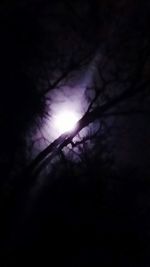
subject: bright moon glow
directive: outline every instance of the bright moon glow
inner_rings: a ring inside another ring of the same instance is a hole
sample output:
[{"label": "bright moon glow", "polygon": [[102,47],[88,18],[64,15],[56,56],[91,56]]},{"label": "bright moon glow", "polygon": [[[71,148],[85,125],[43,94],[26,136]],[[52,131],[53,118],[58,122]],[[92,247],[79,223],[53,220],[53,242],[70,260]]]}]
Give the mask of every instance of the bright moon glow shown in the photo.
[{"label": "bright moon glow", "polygon": [[58,134],[62,134],[66,132],[69,132],[75,129],[76,124],[79,119],[79,115],[76,113],[72,111],[63,111],[61,112],[56,115],[55,114],[54,125],[55,129],[60,133]]}]

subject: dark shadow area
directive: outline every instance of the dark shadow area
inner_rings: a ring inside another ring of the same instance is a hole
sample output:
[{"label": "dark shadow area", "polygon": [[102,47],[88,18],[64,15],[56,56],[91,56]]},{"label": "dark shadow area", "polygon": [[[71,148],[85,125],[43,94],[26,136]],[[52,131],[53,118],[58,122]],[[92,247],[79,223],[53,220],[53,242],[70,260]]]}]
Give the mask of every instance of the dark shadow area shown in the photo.
[{"label": "dark shadow area", "polygon": [[[33,1],[16,1],[9,4],[8,1],[0,3],[0,138],[0,266],[25,266],[29,265],[54,266],[119,266],[146,267],[150,265],[149,251],[150,247],[150,145],[149,139],[150,129],[149,125],[150,119],[150,50],[149,17],[150,5],[147,0],[140,4],[122,0],[114,2],[110,0],[106,1]],[[83,73],[91,68],[94,74],[90,82],[84,90],[85,101],[88,108],[73,133],[65,134],[43,148],[41,139],[34,147],[34,138],[44,129],[43,125],[47,119],[52,117],[51,110],[52,99],[51,94],[55,88],[59,92]],[[86,137],[80,136],[81,129],[87,129]],[[38,148],[40,152],[36,155]]]}]

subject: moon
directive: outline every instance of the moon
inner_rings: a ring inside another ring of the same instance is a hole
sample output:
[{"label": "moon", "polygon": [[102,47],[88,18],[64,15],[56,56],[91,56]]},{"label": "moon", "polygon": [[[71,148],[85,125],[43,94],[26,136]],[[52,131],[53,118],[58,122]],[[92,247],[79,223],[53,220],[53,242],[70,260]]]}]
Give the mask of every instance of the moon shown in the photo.
[{"label": "moon", "polygon": [[64,134],[62,133],[70,132],[74,130],[77,122],[79,120],[79,116],[76,112],[69,110],[62,110],[62,111],[55,115],[54,122],[54,126],[57,132],[59,132],[59,134]]}]

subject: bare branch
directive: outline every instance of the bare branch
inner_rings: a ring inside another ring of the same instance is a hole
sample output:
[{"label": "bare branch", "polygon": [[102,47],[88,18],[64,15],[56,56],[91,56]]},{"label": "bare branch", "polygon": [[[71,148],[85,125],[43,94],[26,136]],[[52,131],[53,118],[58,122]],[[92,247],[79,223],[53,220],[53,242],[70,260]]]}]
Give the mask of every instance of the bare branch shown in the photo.
[{"label": "bare branch", "polygon": [[67,133],[62,135],[52,143],[37,156],[32,162],[27,169],[26,168],[27,173],[34,173],[34,171],[41,162],[48,157],[49,155],[51,159],[55,155],[72,141],[73,138],[85,127],[92,123],[96,120],[101,118],[102,116],[106,114],[106,112],[114,107],[119,104],[133,97],[134,97],[142,91],[143,93],[143,90],[147,90],[147,86],[149,86],[149,81],[144,81],[146,82],[142,84],[138,87],[135,86],[135,88],[130,88],[126,90],[121,94],[117,97],[113,98],[107,103],[94,109],[94,110],[90,112],[85,114],[78,122],[75,130],[71,134]]}]

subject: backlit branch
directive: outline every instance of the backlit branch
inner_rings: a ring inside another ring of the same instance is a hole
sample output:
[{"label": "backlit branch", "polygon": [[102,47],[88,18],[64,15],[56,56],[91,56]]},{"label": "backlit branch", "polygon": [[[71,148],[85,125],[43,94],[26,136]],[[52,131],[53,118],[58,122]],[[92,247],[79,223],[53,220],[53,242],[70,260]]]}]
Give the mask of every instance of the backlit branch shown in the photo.
[{"label": "backlit branch", "polygon": [[[149,83],[149,81],[145,81],[144,83],[139,86],[135,86],[135,88],[131,88],[131,87],[124,91],[120,95],[116,97],[111,99],[108,103],[103,104],[103,105],[96,108],[92,111],[88,113],[85,114],[78,122],[75,130],[71,133],[67,133],[62,135],[52,143],[45,149],[32,161],[30,165],[27,169],[27,173],[29,172],[34,173],[35,170],[38,166],[43,161],[48,157],[51,158],[55,155],[72,141],[72,140],[83,128],[96,121],[96,120],[101,118],[106,112],[127,100],[132,98],[136,96],[143,91],[148,89]],[[50,163],[50,160],[47,162]]]}]

